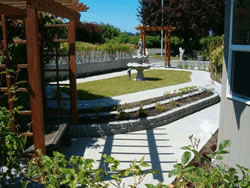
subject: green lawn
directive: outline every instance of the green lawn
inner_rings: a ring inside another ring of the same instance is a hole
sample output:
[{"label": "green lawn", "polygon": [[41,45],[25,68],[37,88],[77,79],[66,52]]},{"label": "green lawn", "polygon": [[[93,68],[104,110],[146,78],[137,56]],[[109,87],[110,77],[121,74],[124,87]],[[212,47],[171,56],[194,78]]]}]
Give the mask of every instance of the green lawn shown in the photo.
[{"label": "green lawn", "polygon": [[[191,81],[190,77],[192,72],[179,71],[169,70],[168,71],[164,70],[150,70],[143,73],[147,81],[141,81],[129,80],[127,75],[118,77],[89,82],[77,84],[78,94],[78,99],[85,100],[90,100],[121,95],[150,89],[164,87],[169,86]],[[136,74],[132,74],[132,78],[135,78]],[[68,93],[69,88],[65,88]]]}]

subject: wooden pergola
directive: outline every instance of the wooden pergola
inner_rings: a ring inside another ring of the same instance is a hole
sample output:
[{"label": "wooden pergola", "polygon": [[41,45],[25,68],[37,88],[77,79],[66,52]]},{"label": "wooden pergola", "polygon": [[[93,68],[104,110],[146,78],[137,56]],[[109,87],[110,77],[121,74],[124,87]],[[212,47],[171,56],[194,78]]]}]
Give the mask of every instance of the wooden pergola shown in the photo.
[{"label": "wooden pergola", "polygon": [[[11,61],[9,57],[8,42],[8,33],[6,25],[6,18],[20,19],[24,20],[26,36],[26,40],[13,40],[10,42],[17,44],[26,44],[27,54],[27,64],[21,64],[15,65],[18,70],[24,69],[28,69],[28,76],[29,88],[18,88],[16,92],[28,92],[30,99],[30,110],[22,111],[19,113],[22,115],[32,115],[32,132],[23,133],[24,136],[33,137],[34,147],[35,151],[40,148],[44,154],[46,152],[44,130],[44,111],[46,102],[45,99],[45,73],[43,47],[42,27],[68,27],[68,39],[59,39],[57,38],[51,42],[57,43],[64,42],[68,42],[69,46],[69,52],[67,55],[69,58],[69,69],[67,70],[69,73],[71,93],[71,111],[73,123],[77,123],[78,119],[77,104],[76,75],[75,37],[75,23],[80,21],[80,12],[86,12],[89,8],[82,3],[79,3],[79,0],[0,0],[0,10],[2,30],[2,41],[0,41],[2,48],[0,51],[0,55],[4,55],[6,60],[4,64],[0,64],[0,69],[5,69],[6,79],[6,87],[1,87],[0,92],[7,92],[8,96],[8,102],[9,110],[13,111],[13,105],[11,89],[11,76],[9,72],[9,67],[11,67]],[[54,24],[41,26],[40,21],[40,12],[48,13],[60,17],[69,19],[69,24]],[[54,70],[57,74],[57,90],[59,87],[58,72],[60,71],[58,68],[58,58],[59,54],[56,54],[56,70]],[[14,125],[11,126],[14,130]]]},{"label": "wooden pergola", "polygon": [[146,55],[146,31],[164,31],[165,33],[165,58],[164,63],[165,61],[165,67],[170,67],[170,63],[171,49],[171,43],[170,39],[171,37],[171,33],[174,29],[175,31],[175,27],[167,26],[145,26],[141,25],[136,27],[136,30],[140,31],[140,37],[142,41],[143,45],[143,54]]}]

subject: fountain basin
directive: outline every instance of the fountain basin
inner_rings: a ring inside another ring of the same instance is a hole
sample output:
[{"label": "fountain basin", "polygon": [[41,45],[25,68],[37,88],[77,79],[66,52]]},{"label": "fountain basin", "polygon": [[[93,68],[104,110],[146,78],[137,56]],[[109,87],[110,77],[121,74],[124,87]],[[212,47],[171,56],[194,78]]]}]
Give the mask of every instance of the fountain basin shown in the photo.
[{"label": "fountain basin", "polygon": [[140,63],[142,64],[138,63],[128,63],[127,66],[131,69],[135,69],[137,72],[136,80],[138,81],[142,81],[145,80],[144,76],[143,71],[147,69],[150,69],[151,65],[152,64],[146,63]]}]

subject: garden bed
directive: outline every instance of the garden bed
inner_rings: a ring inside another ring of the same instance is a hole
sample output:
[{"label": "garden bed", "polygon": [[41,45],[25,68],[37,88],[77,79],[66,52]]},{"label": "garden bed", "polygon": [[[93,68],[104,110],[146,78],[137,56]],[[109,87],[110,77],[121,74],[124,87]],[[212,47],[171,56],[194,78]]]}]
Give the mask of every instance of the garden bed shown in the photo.
[{"label": "garden bed", "polygon": [[121,110],[109,112],[102,112],[98,111],[94,113],[83,114],[79,114],[80,121],[80,125],[71,126],[71,133],[73,137],[94,136],[92,137],[100,136],[118,134],[142,130],[156,127],[165,125],[188,115],[203,109],[214,104],[218,103],[220,99],[219,95],[210,90],[199,89],[193,92],[182,95],[169,98],[163,101],[159,101],[155,103],[146,105],[144,106],[139,103],[133,104],[135,107],[131,109],[125,108]]},{"label": "garden bed", "polygon": [[[100,123],[116,121],[123,120],[129,120],[133,119],[144,118],[157,115],[185,105],[196,101],[210,96],[213,95],[213,92],[208,90],[204,90],[206,91],[201,91],[195,92],[190,95],[191,94],[186,94],[185,96],[174,94],[169,98],[165,99],[164,100],[164,96],[162,97],[157,98],[130,104],[126,104],[122,106],[114,107],[117,111],[110,111],[112,112],[104,111],[108,108],[98,109],[92,109],[93,113],[89,113],[79,119],[80,124],[83,123]],[[110,106],[109,110],[110,109],[112,109]]]}]

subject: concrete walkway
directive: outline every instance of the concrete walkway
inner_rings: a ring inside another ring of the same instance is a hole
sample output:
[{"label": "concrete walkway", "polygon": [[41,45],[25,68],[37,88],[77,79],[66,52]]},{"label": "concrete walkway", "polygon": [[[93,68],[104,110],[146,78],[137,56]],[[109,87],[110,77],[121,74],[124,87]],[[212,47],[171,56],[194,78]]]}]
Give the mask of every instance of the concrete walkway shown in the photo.
[{"label": "concrete walkway", "polygon": [[[78,155],[96,160],[95,168],[103,168],[104,165],[102,155],[107,154],[112,156],[119,160],[121,169],[129,167],[129,164],[134,160],[139,161],[144,155],[145,161],[150,164],[152,169],[161,171],[156,175],[147,175],[143,183],[157,184],[159,182],[164,182],[166,185],[172,182],[174,178],[168,178],[168,173],[176,162],[181,160],[181,156],[183,152],[180,148],[183,146],[190,144],[188,137],[192,135],[201,140],[199,147],[201,149],[216,131],[218,127],[220,103],[215,105],[184,118],[167,125],[153,129],[130,133],[100,138],[84,138],[73,140],[71,147],[63,148],[60,150],[69,157],[72,155]],[[164,88],[155,89],[137,93],[114,97],[109,101],[95,101],[99,105],[104,105],[112,101],[116,101],[119,103],[127,103],[145,99],[151,97],[161,96],[165,91],[172,91],[179,88],[194,85],[212,88],[219,92],[220,92],[220,85],[210,80],[209,73],[201,71],[192,71],[192,82]],[[106,78],[110,76],[125,74],[127,72],[120,72],[106,75],[98,76],[98,79]],[[133,182],[132,178],[124,178],[125,188]],[[85,80],[92,80],[97,79],[97,77],[92,77]],[[94,105],[88,102],[88,107]],[[141,187],[145,187],[143,184]]]}]

